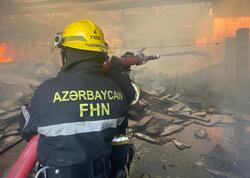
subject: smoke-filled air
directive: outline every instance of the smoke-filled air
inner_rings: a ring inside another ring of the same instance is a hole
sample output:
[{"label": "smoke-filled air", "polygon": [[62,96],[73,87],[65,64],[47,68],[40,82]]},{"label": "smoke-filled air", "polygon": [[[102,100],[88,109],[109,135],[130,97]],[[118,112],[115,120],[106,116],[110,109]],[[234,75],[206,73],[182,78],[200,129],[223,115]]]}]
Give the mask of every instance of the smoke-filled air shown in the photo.
[{"label": "smoke-filled air", "polygon": [[[136,153],[131,165],[130,174],[131,178],[164,178],[168,177],[237,178],[245,178],[250,177],[250,47],[250,0],[100,0],[66,0],[62,1],[40,0],[10,0],[0,2],[0,172],[0,176],[6,177],[27,143],[20,134],[19,121],[21,114],[21,107],[30,103],[34,93],[42,82],[54,77],[63,69],[62,56],[62,48],[53,48],[55,34],[61,34],[67,25],[76,21],[88,19],[97,24],[103,31],[104,36],[110,51],[106,54],[110,57],[115,56],[121,60],[130,60],[132,55],[141,61],[134,65],[122,67],[129,75],[131,80],[138,85],[141,94],[138,103],[130,107],[127,115],[129,136],[136,149]],[[29,175],[34,177],[36,166]],[[149,56],[154,55],[154,60],[147,60]],[[123,56],[127,51],[130,55]]]}]

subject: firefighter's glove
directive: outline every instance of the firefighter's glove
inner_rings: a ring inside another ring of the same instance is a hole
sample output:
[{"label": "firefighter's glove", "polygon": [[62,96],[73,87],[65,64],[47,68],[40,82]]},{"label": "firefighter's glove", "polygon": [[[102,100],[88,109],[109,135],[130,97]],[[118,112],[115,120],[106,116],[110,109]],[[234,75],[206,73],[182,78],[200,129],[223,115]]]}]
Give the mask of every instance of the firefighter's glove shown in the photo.
[{"label": "firefighter's glove", "polygon": [[[135,56],[134,55],[134,53],[132,52],[127,51],[122,57],[123,58],[127,58]],[[131,67],[130,69],[131,66],[129,66],[125,67],[127,66],[123,67],[123,71],[130,72],[131,71]]]},{"label": "firefighter's glove", "polygon": [[126,58],[127,57],[133,57],[134,55],[134,53],[132,52],[127,51],[122,57]]}]

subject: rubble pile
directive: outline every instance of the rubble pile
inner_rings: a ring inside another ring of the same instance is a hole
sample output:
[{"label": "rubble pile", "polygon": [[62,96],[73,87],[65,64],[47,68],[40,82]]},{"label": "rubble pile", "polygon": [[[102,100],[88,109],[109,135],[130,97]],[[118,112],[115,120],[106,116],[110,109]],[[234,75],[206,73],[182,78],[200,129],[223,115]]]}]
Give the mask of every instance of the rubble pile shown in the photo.
[{"label": "rubble pile", "polygon": [[[150,93],[143,91],[142,93],[142,97],[137,105],[134,106],[129,112],[129,120],[128,122],[130,130],[131,135],[133,136],[151,143],[161,145],[171,141],[181,150],[183,149],[190,148],[191,146],[173,137],[174,134],[182,131],[187,126],[191,124],[195,124],[207,127],[211,127],[216,125],[227,124],[233,124],[237,122],[236,117],[234,113],[226,111],[221,110],[212,106],[204,108],[201,107],[201,104],[197,103],[194,104],[184,100],[181,95],[182,94],[177,93],[171,94],[162,92],[161,94],[155,93]],[[197,130],[194,134],[195,137],[202,139],[207,139],[207,134],[205,130]]]},{"label": "rubble pile", "polygon": [[247,169],[248,169],[246,165],[232,152],[230,152],[218,144],[207,154],[205,155],[201,155],[201,156],[200,160],[195,163],[195,166],[200,167],[207,172],[215,176],[222,177],[248,177]]},{"label": "rubble pile", "polygon": [[[182,95],[178,93],[168,93],[164,92],[158,93],[149,93],[145,91],[142,91],[142,97],[138,103],[129,110],[129,130],[132,136],[154,144],[162,145],[168,142],[173,142],[174,145],[181,150],[192,147],[188,143],[184,143],[180,140],[173,137],[174,134],[182,131],[186,127],[191,124],[196,124],[209,127],[219,124],[231,124],[236,123],[236,120],[242,119],[248,121],[250,120],[250,115],[241,115],[223,111],[211,106],[207,109],[203,109],[199,103],[195,103],[183,100]],[[5,101],[0,104],[0,154],[4,152],[21,141],[22,139],[18,130],[19,127],[18,120],[21,114],[20,109],[22,105],[29,103],[33,93],[22,95],[17,101],[10,99]],[[203,130],[197,130],[194,134],[195,137],[203,139],[207,139],[207,133]],[[30,86],[34,92],[35,88],[36,87]]]}]

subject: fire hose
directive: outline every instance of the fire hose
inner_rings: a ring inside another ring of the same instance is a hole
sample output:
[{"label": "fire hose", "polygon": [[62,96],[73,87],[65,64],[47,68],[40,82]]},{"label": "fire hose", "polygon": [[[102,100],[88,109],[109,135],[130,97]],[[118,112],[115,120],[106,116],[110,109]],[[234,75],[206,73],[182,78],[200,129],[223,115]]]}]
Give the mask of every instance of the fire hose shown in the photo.
[{"label": "fire hose", "polygon": [[[158,54],[154,55],[146,56],[142,54],[140,55],[138,55],[130,57],[123,57],[121,58],[121,62],[123,67],[129,67],[133,65],[140,65],[144,64],[149,61],[151,60],[155,60],[160,58],[160,55]],[[104,63],[101,70],[105,73],[106,72],[111,70],[112,69],[112,65],[111,61],[108,61]]]},{"label": "fire hose", "polygon": [[[35,165],[37,161],[37,148],[39,139],[39,135],[34,135],[26,145],[22,152],[21,153],[18,159],[15,163],[12,168],[9,172],[7,178],[27,178],[30,172],[31,172]],[[158,54],[154,55],[146,56],[141,52],[145,49],[142,49],[138,55],[125,56],[120,58],[121,63],[124,68],[129,67],[133,65],[141,65],[151,60],[159,59],[160,55]],[[112,69],[112,64],[111,60],[109,60],[104,63],[102,67],[102,72],[107,72]]]}]

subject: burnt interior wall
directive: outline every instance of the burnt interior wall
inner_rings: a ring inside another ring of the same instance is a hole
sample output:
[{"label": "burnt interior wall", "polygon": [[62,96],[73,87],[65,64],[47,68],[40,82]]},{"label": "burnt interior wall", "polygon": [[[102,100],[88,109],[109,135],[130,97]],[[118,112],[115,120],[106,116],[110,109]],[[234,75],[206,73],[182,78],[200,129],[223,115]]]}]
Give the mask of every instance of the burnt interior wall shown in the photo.
[{"label": "burnt interior wall", "polygon": [[242,28],[238,30],[237,29],[236,38],[236,62],[235,79],[240,82],[244,82],[248,78],[249,68],[248,70],[249,58],[249,29],[247,28]]},{"label": "burnt interior wall", "polygon": [[235,77],[235,53],[236,49],[235,40],[236,42],[235,37],[227,37],[225,41],[225,54],[224,65],[225,79],[228,81],[233,81]]}]

